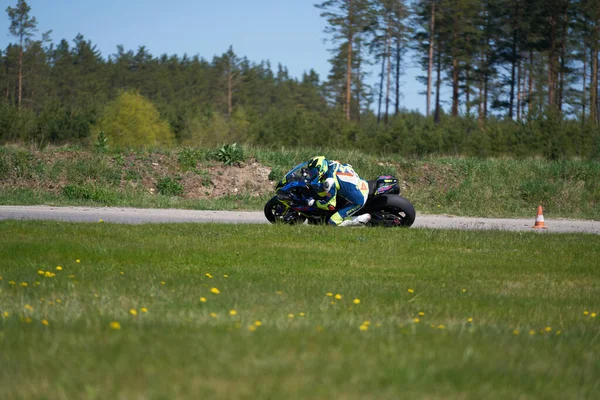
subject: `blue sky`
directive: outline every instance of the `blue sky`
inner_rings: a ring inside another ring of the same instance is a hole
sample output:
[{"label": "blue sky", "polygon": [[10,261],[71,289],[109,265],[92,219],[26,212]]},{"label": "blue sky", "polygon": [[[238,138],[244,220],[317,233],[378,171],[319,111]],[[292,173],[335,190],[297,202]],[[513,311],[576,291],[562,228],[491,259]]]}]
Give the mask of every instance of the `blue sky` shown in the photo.
[{"label": "blue sky", "polygon": [[[308,0],[92,0],[27,0],[32,9],[31,13],[38,21],[39,34],[49,30],[53,31],[51,38],[56,43],[63,39],[70,41],[79,33],[96,45],[104,57],[116,52],[117,45],[122,44],[128,51],[144,44],[155,57],[162,54],[197,55],[207,60],[223,53],[232,45],[236,54],[247,57],[252,62],[269,60],[274,69],[280,63],[287,67],[292,76],[299,77],[312,68],[319,74],[322,80],[326,79],[330,66],[328,62],[331,44],[323,42],[326,36],[323,32],[326,23],[313,5],[316,1]],[[404,78],[402,105],[410,109],[425,110],[425,98],[417,93],[425,88],[416,82],[414,76],[420,73],[416,68],[409,68]],[[8,18],[4,10],[9,6],[15,7],[17,0],[0,0],[3,16],[0,20],[0,47],[5,48],[8,43],[15,40],[8,34]],[[408,57],[407,62],[414,64],[412,59]],[[376,80],[374,71],[371,81]]]}]

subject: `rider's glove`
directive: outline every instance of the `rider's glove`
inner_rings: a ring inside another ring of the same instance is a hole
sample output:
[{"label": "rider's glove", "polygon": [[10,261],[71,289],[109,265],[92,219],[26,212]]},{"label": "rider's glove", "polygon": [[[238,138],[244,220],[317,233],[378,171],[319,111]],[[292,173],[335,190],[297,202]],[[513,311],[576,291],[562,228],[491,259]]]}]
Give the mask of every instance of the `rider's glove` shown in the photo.
[{"label": "rider's glove", "polygon": [[306,204],[310,207],[311,207],[315,204],[315,200],[313,198],[309,198],[306,200]]}]

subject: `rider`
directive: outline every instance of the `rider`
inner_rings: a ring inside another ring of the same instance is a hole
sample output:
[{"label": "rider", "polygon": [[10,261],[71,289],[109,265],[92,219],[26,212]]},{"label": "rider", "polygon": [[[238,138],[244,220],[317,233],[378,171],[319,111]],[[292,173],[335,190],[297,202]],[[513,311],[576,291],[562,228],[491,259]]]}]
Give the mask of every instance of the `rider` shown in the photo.
[{"label": "rider", "polygon": [[309,160],[307,166],[311,179],[311,187],[321,199],[315,200],[311,198],[307,200],[309,206],[315,205],[320,209],[332,211],[336,209],[336,200],[337,196],[343,197],[348,203],[329,218],[329,223],[335,226],[351,226],[364,224],[368,222],[371,218],[370,214],[365,214],[355,217],[351,216],[363,207],[367,200],[368,194],[368,183],[360,178],[349,164],[342,164],[337,161],[329,161],[323,156],[317,156]]}]

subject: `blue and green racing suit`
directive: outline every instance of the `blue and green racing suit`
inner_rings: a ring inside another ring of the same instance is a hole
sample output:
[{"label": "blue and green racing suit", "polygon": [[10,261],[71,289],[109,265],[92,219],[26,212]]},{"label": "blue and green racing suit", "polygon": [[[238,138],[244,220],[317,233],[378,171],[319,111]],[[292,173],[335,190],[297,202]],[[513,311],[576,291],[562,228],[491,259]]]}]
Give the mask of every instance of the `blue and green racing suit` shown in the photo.
[{"label": "blue and green racing suit", "polygon": [[354,214],[364,206],[368,197],[368,183],[364,180],[360,178],[351,165],[347,164],[342,164],[336,161],[328,161],[328,170],[323,176],[320,181],[313,182],[311,185],[312,190],[318,195],[320,199],[316,199],[315,204],[320,209],[332,211],[336,209],[336,200],[337,196],[343,197],[347,202],[347,204],[330,217],[329,223],[333,225],[338,226],[345,221],[350,220],[352,215]]}]

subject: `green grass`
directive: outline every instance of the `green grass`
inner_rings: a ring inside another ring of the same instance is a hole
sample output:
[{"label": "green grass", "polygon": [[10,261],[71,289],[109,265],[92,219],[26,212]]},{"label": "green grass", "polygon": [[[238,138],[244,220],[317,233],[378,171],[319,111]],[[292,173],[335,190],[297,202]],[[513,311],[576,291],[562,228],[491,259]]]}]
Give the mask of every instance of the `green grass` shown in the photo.
[{"label": "green grass", "polygon": [[[600,318],[590,314],[600,312],[600,280],[596,261],[600,256],[597,235],[423,230],[337,229],[313,226],[149,225],[76,224],[4,221],[0,223],[0,398],[67,398],[90,399],[125,398],[169,399],[176,398],[339,398],[343,399],[454,398],[495,399],[518,398],[592,398],[598,393]],[[38,276],[38,270],[55,272],[55,277]],[[121,330],[111,329],[110,322],[120,322]],[[263,322],[254,332],[248,329],[257,321]],[[364,321],[371,321],[366,331],[359,330]],[[326,293],[343,295],[339,301]],[[221,294],[210,293],[214,286]]]}]

